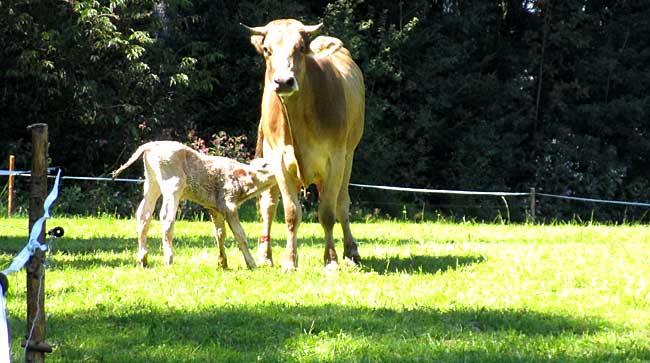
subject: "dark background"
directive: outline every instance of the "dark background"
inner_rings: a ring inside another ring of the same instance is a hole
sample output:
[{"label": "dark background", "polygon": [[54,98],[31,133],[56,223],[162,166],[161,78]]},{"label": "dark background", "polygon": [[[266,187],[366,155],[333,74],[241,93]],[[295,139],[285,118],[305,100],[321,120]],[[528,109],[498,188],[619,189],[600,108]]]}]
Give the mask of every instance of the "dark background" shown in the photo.
[{"label": "dark background", "polygon": [[[646,1],[548,1],[387,1],[236,1],[192,0],[167,1],[13,0],[0,2],[0,167],[6,170],[9,153],[17,156],[17,169],[29,169],[30,147],[29,123],[43,122],[49,125],[51,165],[64,166],[68,175],[104,176],[121,164],[141,142],[158,139],[174,139],[217,152],[245,159],[255,143],[264,65],[239,23],[258,26],[274,19],[292,17],[307,23],[325,23],[321,33],[341,38],[365,73],[367,98],[365,135],[357,151],[352,181],[357,183],[431,188],[491,191],[527,191],[532,187],[546,193],[635,201],[650,201],[649,175],[650,47],[650,3]],[[507,198],[508,209],[500,198],[414,194],[350,188],[356,218],[396,217],[412,219],[446,216],[485,220],[524,220],[527,198]],[[65,181],[63,196],[57,203],[60,212],[74,214],[112,213],[130,215],[138,202],[139,186],[104,182]],[[556,220],[645,220],[647,209],[541,199],[537,212],[542,218]],[[18,178],[19,201],[26,200],[26,180]],[[140,176],[141,167],[133,167],[125,176]],[[314,201],[313,193],[304,201],[308,208]],[[2,204],[6,199],[6,186],[2,191]]]}]

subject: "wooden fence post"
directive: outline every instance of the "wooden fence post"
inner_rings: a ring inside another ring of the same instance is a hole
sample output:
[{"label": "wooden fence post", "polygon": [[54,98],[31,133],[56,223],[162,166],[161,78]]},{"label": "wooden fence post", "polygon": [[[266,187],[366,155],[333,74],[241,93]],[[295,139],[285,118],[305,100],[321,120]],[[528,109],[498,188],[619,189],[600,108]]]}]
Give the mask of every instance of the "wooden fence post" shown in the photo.
[{"label": "wooden fence post", "polygon": [[[29,340],[25,340],[26,351],[25,362],[34,363],[44,363],[45,352],[51,352],[51,347],[44,341],[45,337],[44,284],[44,268],[43,263],[45,252],[37,248],[26,265],[27,315],[27,327],[26,336]],[[32,124],[28,128],[32,133],[32,157],[30,189],[29,226],[29,232],[35,223],[44,213],[44,203],[47,193],[48,128],[46,124]],[[45,223],[38,240],[43,245],[45,238]]]},{"label": "wooden fence post", "polygon": [[14,210],[14,175],[10,173],[13,172],[15,168],[15,156],[10,154],[9,161],[9,168],[10,174],[8,178],[8,207],[7,211],[9,216],[11,216]]}]

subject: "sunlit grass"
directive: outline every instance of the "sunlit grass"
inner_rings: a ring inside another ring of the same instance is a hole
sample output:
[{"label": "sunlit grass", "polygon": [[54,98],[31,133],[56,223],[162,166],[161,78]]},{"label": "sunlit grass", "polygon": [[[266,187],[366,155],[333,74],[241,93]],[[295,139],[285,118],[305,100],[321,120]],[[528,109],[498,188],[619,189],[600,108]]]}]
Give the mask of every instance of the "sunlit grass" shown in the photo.
[{"label": "sunlit grass", "polygon": [[[175,231],[175,259],[172,267],[162,265],[159,224],[154,223],[150,232],[150,269],[135,267],[135,221],[109,218],[73,218],[48,220],[48,226],[64,226],[67,235],[55,242],[46,280],[47,341],[56,347],[47,357],[48,362],[508,362],[650,362],[650,234],[643,225],[614,226],[565,224],[552,226],[429,223],[415,224],[388,222],[352,225],[364,262],[359,267],[342,267],[340,271],[328,272],[322,266],[321,226],[304,222],[300,227],[299,270],[287,275],[277,267],[248,271],[229,234],[229,270],[218,270],[210,222],[178,222]],[[21,343],[25,332],[25,278],[23,272],[11,276],[7,299],[15,361],[22,361]],[[5,267],[26,241],[26,220],[12,218],[0,220],[0,263]],[[278,263],[283,253],[284,226],[274,225],[274,257]],[[253,250],[260,226],[256,223],[244,223]]]}]

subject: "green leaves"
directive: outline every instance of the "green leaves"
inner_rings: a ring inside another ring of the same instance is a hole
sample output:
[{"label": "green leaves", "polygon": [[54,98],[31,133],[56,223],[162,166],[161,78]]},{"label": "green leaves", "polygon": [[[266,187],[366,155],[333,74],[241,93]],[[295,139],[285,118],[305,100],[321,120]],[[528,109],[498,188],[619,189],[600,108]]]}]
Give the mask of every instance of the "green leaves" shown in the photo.
[{"label": "green leaves", "polygon": [[[119,159],[125,142],[132,147],[146,140],[165,137],[185,141],[190,130],[209,136],[222,130],[254,140],[260,110],[263,64],[239,24],[259,25],[288,14],[309,23],[324,22],[323,34],[340,38],[363,70],[366,86],[366,120],[364,137],[356,153],[352,180],[361,183],[403,185],[422,187],[527,190],[532,186],[557,194],[567,190],[587,196],[650,201],[650,140],[647,136],[650,103],[647,66],[650,62],[650,7],[644,1],[525,2],[342,0],[327,1],[216,1],[202,0],[161,1],[91,0],[57,1],[2,1],[0,13],[0,153],[8,152],[27,142],[24,135],[26,125],[36,122],[50,122],[53,142],[62,153],[53,159],[70,167],[70,173],[101,174]],[[412,202],[444,205],[455,204],[444,196],[427,197],[401,194],[373,194],[363,191],[355,196],[370,203],[392,203],[399,206]],[[592,206],[563,206],[550,203],[542,212],[550,216],[591,212]],[[619,217],[626,211],[611,209],[602,212],[603,217]],[[483,217],[495,211],[487,209],[467,212]]]}]

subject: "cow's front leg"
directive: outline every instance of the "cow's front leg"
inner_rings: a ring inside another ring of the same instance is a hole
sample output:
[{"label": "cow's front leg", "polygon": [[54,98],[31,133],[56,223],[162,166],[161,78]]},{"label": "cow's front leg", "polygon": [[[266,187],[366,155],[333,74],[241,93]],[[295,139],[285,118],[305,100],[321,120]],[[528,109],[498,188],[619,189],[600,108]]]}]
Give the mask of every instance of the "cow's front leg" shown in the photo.
[{"label": "cow's front leg", "polygon": [[232,206],[226,213],[226,219],[231,229],[241,251],[243,253],[246,264],[249,269],[254,269],[256,265],[251,255],[247,246],[247,240],[243,229],[240,223],[236,206]]},{"label": "cow's front leg", "polygon": [[282,198],[284,210],[285,223],[287,228],[287,239],[285,255],[282,265],[284,271],[288,272],[296,269],[298,263],[297,246],[297,238],[298,228],[301,222],[302,216],[302,212],[298,197],[300,182],[297,176],[299,175],[298,165],[291,146],[285,145],[286,150],[282,148],[274,155],[273,160],[275,164],[275,175]]},{"label": "cow's front leg", "polygon": [[258,244],[258,263],[263,266],[273,266],[272,258],[271,237],[271,230],[273,219],[275,218],[280,191],[276,186],[261,194],[259,202],[259,208],[262,218],[262,232]]},{"label": "cow's front leg", "polygon": [[210,210],[210,215],[214,226],[213,230],[213,234],[217,242],[218,254],[218,259],[217,263],[219,267],[226,269],[227,267],[227,259],[225,249],[225,237],[226,233],[224,219],[222,214],[215,210]]},{"label": "cow's front leg", "polygon": [[287,237],[285,254],[283,263],[282,264],[283,270],[286,272],[294,271],[298,265],[297,242],[298,230],[302,217],[302,212],[298,197],[298,190],[294,183],[295,186],[281,189],[285,217],[285,221],[287,229]]}]

